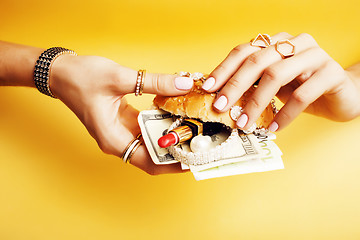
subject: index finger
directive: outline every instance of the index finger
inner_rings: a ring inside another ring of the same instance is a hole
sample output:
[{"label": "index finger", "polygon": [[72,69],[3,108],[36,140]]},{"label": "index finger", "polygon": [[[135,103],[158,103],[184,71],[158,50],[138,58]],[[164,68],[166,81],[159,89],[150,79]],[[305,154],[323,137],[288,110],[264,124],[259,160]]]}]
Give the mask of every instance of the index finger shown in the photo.
[{"label": "index finger", "polygon": [[[209,92],[213,92],[218,90],[225,85],[228,79],[230,79],[242,65],[247,58],[252,54],[261,50],[261,47],[251,46],[250,42],[243,44],[239,45],[231,50],[231,51],[228,55],[210,74],[208,78],[203,85],[203,89]],[[272,38],[273,41],[277,41],[286,38],[290,38],[291,36],[290,34],[282,32],[275,35]]]}]

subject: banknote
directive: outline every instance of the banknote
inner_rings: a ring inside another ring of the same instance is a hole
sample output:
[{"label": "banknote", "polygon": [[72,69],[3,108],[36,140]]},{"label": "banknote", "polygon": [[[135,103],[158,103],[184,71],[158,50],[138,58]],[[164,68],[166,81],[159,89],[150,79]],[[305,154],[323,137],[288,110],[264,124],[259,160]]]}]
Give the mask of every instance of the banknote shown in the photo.
[{"label": "banknote", "polygon": [[[267,171],[285,168],[281,158],[282,152],[272,140],[276,138],[275,134],[260,135],[247,134],[249,135],[240,135],[235,144],[229,151],[227,151],[223,158],[211,163],[195,166],[189,166],[182,164],[182,169],[190,169],[193,173],[196,180],[200,180],[246,173]],[[173,117],[170,113],[160,110],[146,110],[139,113],[138,120],[144,140],[146,146],[154,163],[157,164],[170,164],[179,162],[168,152],[167,148],[160,148],[156,141],[167,132],[167,130],[174,121]],[[220,135],[214,138],[213,144],[219,144],[228,137]],[[189,143],[185,143],[179,146],[186,150],[190,151]]]},{"label": "banknote", "polygon": [[250,159],[259,158],[263,153],[261,147],[257,138],[252,133],[247,135],[241,135],[235,138],[230,149],[225,153],[223,158],[206,164],[198,165],[194,166],[194,165],[189,166],[191,171],[199,171],[224,165],[241,161],[246,161]]},{"label": "banknote", "polygon": [[170,126],[174,122],[171,114],[167,112],[160,110],[144,110],[146,111],[141,111],[138,117],[138,121],[142,134],[145,144],[152,159],[155,164],[170,164],[178,162],[173,156],[169,154],[168,150],[164,148],[160,148],[157,143],[158,140]]},{"label": "banknote", "polygon": [[[167,149],[158,147],[157,141],[166,131],[173,122],[172,115],[164,111],[158,110],[148,110],[140,112],[138,119],[141,130],[144,140],[146,146],[154,163],[157,164],[169,164],[177,162],[169,153]],[[257,138],[252,134],[247,135],[242,135],[234,137],[231,147],[223,154],[222,158],[210,163],[196,166],[196,171],[198,171],[214,167],[239,161],[240,158],[243,161],[252,158],[259,157],[261,153],[261,149]],[[228,137],[230,133],[224,133],[222,132],[212,136],[212,141],[213,147],[225,141]],[[186,151],[190,152],[189,142],[184,143],[179,145],[179,147]]]},{"label": "banknote", "polygon": [[213,178],[242,174],[257,172],[262,172],[283,169],[284,165],[281,157],[282,153],[278,146],[274,142],[269,140],[265,140],[260,142],[263,153],[261,157],[235,163],[228,164],[205,170],[196,172],[192,172],[196,180],[203,180]]}]

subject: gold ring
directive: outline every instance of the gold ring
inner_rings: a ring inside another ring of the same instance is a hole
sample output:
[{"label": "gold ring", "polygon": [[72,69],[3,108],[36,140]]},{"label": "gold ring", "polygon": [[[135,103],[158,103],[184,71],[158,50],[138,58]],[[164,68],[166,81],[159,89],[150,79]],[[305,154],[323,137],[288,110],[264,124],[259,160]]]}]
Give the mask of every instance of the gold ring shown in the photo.
[{"label": "gold ring", "polygon": [[295,53],[295,46],[290,40],[286,39],[285,40],[281,40],[277,42],[275,46],[275,50],[280,54],[283,59],[293,56]]},{"label": "gold ring", "polygon": [[271,37],[267,34],[259,34],[253,39],[251,39],[250,44],[252,46],[260,47],[261,48],[265,48],[270,46],[272,42]]},{"label": "gold ring", "polygon": [[141,96],[143,92],[145,76],[146,76],[146,70],[139,70],[137,73],[137,78],[135,90],[135,96]]},{"label": "gold ring", "polygon": [[140,139],[142,135],[141,136],[141,132],[137,137],[128,144],[123,153],[121,157],[124,163],[130,163],[130,160],[133,155],[138,148],[139,148],[141,144],[141,140]]}]

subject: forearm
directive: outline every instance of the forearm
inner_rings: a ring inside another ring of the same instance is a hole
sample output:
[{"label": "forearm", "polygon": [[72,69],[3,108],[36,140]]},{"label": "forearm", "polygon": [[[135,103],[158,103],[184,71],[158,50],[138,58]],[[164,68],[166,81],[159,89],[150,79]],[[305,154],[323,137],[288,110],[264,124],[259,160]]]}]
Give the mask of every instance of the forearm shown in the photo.
[{"label": "forearm", "polygon": [[22,86],[35,87],[33,76],[34,69],[36,61],[44,49],[22,45],[0,41],[0,86]]}]

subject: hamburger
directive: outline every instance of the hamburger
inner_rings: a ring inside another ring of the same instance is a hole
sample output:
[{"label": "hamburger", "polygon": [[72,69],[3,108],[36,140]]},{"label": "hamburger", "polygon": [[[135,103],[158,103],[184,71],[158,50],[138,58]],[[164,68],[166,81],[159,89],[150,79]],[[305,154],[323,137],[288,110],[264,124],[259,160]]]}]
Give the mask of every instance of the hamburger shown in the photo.
[{"label": "hamburger", "polygon": [[[181,117],[188,118],[199,119],[204,122],[216,122],[221,123],[230,128],[236,128],[236,121],[240,111],[245,105],[256,88],[255,86],[250,87],[234,105],[231,109],[226,112],[219,112],[213,109],[213,103],[216,98],[216,93],[208,93],[202,89],[202,85],[206,78],[206,76],[200,76],[202,77],[194,78],[194,86],[188,94],[181,96],[172,97],[156,96],[153,102],[156,107]],[[267,128],[274,118],[275,113],[273,105],[269,104],[256,122],[256,128],[260,129],[263,128]],[[189,73],[185,73],[184,77],[190,74]]]},{"label": "hamburger", "polygon": [[153,101],[155,107],[170,113],[174,116],[175,121],[158,141],[158,145],[162,148],[167,148],[169,152],[176,160],[188,165],[200,165],[224,159],[228,159],[233,156],[238,156],[240,150],[233,152],[237,147],[249,143],[249,139],[257,138],[250,133],[262,134],[267,132],[267,128],[272,121],[276,113],[276,109],[273,103],[269,104],[251,128],[247,130],[238,130],[236,124],[237,120],[241,114],[242,110],[253,93],[257,86],[253,86],[245,92],[241,98],[237,101],[231,109],[225,112],[219,112],[213,109],[213,103],[216,98],[216,93],[208,93],[202,89],[202,85],[207,76],[198,73],[194,74],[186,73],[181,73],[180,76],[186,76],[194,78],[194,85],[190,92],[185,95],[172,97],[156,96]]}]

